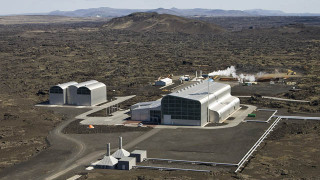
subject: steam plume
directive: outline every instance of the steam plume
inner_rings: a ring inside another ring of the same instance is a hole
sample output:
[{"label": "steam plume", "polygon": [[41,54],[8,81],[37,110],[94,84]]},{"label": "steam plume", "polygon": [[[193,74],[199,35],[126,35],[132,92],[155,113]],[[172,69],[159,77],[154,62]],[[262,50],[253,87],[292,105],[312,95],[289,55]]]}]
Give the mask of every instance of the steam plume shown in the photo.
[{"label": "steam plume", "polygon": [[[236,68],[233,66],[231,66],[224,70],[220,70],[216,71],[213,72],[208,74],[209,76],[213,76],[217,75],[222,76],[233,76],[231,77],[236,78],[240,81],[238,82],[243,82],[244,80],[252,82],[256,79],[254,75],[248,74],[242,74],[238,75],[236,72]],[[260,76],[264,73],[261,72],[256,75]]]}]

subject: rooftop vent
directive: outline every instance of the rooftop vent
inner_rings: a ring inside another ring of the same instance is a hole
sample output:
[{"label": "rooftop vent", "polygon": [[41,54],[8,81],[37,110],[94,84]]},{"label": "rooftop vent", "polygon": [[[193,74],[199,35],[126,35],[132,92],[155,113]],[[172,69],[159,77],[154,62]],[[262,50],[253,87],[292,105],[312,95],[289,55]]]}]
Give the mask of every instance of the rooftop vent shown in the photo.
[{"label": "rooftop vent", "polygon": [[95,165],[99,168],[108,169],[114,169],[116,164],[118,163],[118,160],[112,156],[110,156],[110,143],[108,143],[107,146],[107,152],[105,156],[104,156],[102,160],[101,160]]},{"label": "rooftop vent", "polygon": [[128,157],[130,154],[129,152],[123,149],[122,144],[122,137],[119,137],[119,149],[115,152],[114,152],[112,156],[113,156],[118,159],[120,159],[124,157]]}]

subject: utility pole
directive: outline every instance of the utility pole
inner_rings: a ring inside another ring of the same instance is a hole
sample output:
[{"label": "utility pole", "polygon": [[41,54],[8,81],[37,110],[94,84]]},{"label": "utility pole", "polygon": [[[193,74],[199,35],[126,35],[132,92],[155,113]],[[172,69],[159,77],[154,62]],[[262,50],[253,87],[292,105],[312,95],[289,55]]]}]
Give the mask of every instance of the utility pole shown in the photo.
[{"label": "utility pole", "polygon": [[207,107],[207,119],[208,117],[207,122],[210,122],[209,113],[209,81],[210,77],[208,80],[208,94]]}]

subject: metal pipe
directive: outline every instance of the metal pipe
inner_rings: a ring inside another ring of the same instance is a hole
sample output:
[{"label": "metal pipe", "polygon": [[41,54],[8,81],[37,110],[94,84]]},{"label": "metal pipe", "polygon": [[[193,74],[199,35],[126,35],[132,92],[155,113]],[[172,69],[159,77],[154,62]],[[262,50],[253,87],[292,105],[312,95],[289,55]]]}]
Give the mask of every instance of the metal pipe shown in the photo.
[{"label": "metal pipe", "polygon": [[277,118],[274,122],[259,139],[247,153],[239,162],[238,164],[238,168],[234,171],[237,172],[242,168],[242,166],[252,154],[261,143],[272,130],[278,123],[281,119],[282,118]]},{"label": "metal pipe", "polygon": [[145,158],[148,160],[163,161],[178,162],[187,163],[200,164],[204,164],[219,165],[232,166],[236,166],[239,164],[225,163],[209,162],[196,161],[180,160],[169,159],[153,158]]},{"label": "metal pipe", "polygon": [[263,138],[266,133],[268,133],[268,132],[276,121],[271,125],[270,126],[266,131],[258,140],[253,146],[247,153],[239,162],[238,164],[242,163],[242,162],[254,148]]},{"label": "metal pipe", "polygon": [[267,121],[259,120],[246,120],[243,122],[254,122],[265,123],[269,123]]},{"label": "metal pipe", "polygon": [[320,117],[310,117],[296,116],[282,116],[276,115],[273,117],[279,117],[285,119],[297,119],[306,120],[304,119],[309,120],[320,120]]},{"label": "metal pipe", "polygon": [[268,122],[273,118],[278,111],[276,109],[275,112],[271,115],[267,121]]},{"label": "metal pipe", "polygon": [[266,131],[258,140],[253,146],[247,153],[239,162],[238,165],[242,163],[242,161],[244,161],[245,157],[246,159],[248,155],[260,141],[262,139],[266,132],[268,132],[268,131],[271,127],[276,121],[266,130]]},{"label": "metal pipe", "polygon": [[167,170],[172,170],[183,171],[187,171],[202,172],[212,172],[209,170],[204,170],[188,169],[174,168],[162,167],[146,166],[133,166],[136,168],[147,168],[152,169]]},{"label": "metal pipe", "polygon": [[276,111],[278,110],[270,109],[257,109],[257,111]]}]

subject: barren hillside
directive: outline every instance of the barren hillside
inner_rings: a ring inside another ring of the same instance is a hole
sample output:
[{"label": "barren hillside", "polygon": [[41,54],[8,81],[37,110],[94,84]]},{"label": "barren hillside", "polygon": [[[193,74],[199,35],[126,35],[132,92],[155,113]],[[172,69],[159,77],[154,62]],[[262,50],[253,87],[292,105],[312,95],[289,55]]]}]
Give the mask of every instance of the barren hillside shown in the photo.
[{"label": "barren hillside", "polygon": [[129,30],[137,32],[177,32],[191,34],[208,34],[222,32],[225,30],[217,25],[197,20],[190,19],[167,14],[147,13],[134,13],[127,16],[113,19],[104,26],[105,27],[112,29]]}]

